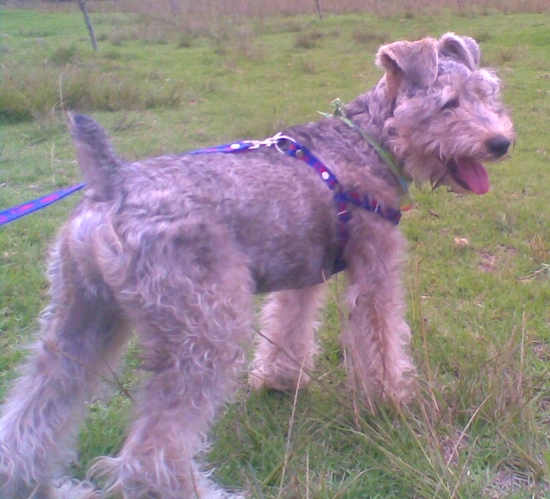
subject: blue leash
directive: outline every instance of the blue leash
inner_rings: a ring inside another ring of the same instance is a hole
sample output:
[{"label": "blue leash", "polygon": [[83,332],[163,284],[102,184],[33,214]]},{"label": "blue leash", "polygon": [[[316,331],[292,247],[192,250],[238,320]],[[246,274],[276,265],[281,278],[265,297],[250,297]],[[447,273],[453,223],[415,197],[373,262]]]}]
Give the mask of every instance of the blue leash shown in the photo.
[{"label": "blue leash", "polygon": [[[4,225],[15,220],[52,204],[84,187],[85,183],[80,184],[61,189],[45,196],[11,207],[0,212],[0,226]],[[233,153],[256,149],[262,146],[268,146],[275,145],[274,137],[263,141],[242,141],[213,147],[192,151],[185,153],[190,155],[220,153]]]},{"label": "blue leash", "polygon": [[[76,185],[64,188],[42,197],[28,201],[19,205],[8,208],[0,212],[0,226],[4,225],[24,216],[50,205],[79,190],[83,188],[85,184],[81,183]],[[202,150],[192,151],[186,154],[193,154],[223,152],[236,152],[248,150],[257,147],[247,144],[248,140],[234,144],[229,144],[221,146],[209,148]]]},{"label": "blue leash", "polygon": [[[337,210],[338,222],[337,231],[339,246],[333,269],[333,273],[341,272],[346,266],[343,260],[343,253],[349,237],[348,223],[351,217],[349,210],[350,203],[378,215],[398,226],[402,215],[400,210],[382,206],[376,199],[360,194],[356,191],[345,191],[337,178],[323,163],[306,148],[298,143],[291,137],[279,133],[274,136],[263,140],[246,140],[183,153],[190,155],[224,153],[235,153],[253,150],[263,147],[274,147],[279,151],[306,163],[317,172],[333,193]],[[12,207],[0,212],[0,226],[45,207],[84,187],[84,182],[80,184],[65,188],[37,199]]]},{"label": "blue leash", "polygon": [[43,208],[63,198],[84,187],[84,183],[80,183],[80,184],[61,189],[45,196],[23,203],[0,212],[0,226]]}]

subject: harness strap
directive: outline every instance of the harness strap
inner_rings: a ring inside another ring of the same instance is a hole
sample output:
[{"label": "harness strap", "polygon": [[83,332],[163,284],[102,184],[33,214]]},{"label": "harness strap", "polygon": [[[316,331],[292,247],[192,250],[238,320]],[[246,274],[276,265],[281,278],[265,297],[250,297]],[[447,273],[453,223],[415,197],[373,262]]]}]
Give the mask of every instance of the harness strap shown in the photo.
[{"label": "harness strap", "polygon": [[285,147],[281,147],[280,141],[276,145],[277,148],[290,156],[305,162],[317,172],[325,183],[334,193],[333,197],[336,205],[338,221],[337,227],[338,247],[336,258],[333,267],[332,274],[336,274],[346,268],[346,264],[343,259],[343,255],[347,243],[349,239],[349,232],[348,223],[351,218],[351,214],[349,210],[349,204],[351,203],[368,211],[379,215],[393,224],[398,225],[401,219],[402,214],[400,210],[384,207],[376,200],[360,194],[354,190],[345,191],[333,172],[327,167],[305,147],[299,144],[289,137],[285,137],[280,140],[291,142]]}]

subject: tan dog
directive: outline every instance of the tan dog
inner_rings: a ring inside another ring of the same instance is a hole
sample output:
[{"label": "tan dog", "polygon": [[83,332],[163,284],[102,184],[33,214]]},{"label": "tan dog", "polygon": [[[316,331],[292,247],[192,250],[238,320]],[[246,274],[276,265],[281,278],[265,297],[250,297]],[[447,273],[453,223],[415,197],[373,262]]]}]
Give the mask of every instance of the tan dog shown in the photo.
[{"label": "tan dog", "polygon": [[[273,292],[265,304],[263,337],[259,341],[250,379],[253,387],[290,390],[308,382],[318,348],[314,338],[315,320],[325,286],[337,258],[347,273],[346,301],[349,317],[342,338],[351,385],[370,410],[385,399],[401,405],[411,399],[414,368],[408,351],[410,331],[404,319],[405,306],[401,278],[405,241],[394,222],[404,195],[402,178],[483,194],[490,186],[483,162],[503,158],[514,138],[513,127],[499,100],[500,82],[492,72],[478,68],[480,53],[476,41],[449,33],[439,39],[395,43],[381,47],[376,62],[386,73],[378,84],[344,108],[345,120],[335,117],[288,129],[277,145],[233,154],[170,155],[128,164],[114,154],[103,131],[90,117],[74,116],[70,125],[87,189],[83,199],[63,228],[53,251],[50,269],[51,303],[42,315],[42,329],[32,357],[6,400],[0,425],[0,487],[3,499],[109,497],[129,499],[214,499],[231,497],[199,471],[194,459],[204,446],[208,429],[220,405],[232,395],[245,359],[245,347],[251,340],[252,294]],[[93,396],[101,376],[109,376],[134,329],[143,350],[142,368],[148,373],[138,398],[136,416],[118,456],[101,458],[90,472],[106,478],[104,493],[88,484],[62,483],[66,467],[75,458],[74,443],[79,421],[84,417],[85,402]],[[337,187],[327,186],[327,175],[283,152],[287,146],[301,144],[337,177]],[[398,166],[391,168],[381,148],[389,151]],[[342,201],[342,193],[361,202]]]}]

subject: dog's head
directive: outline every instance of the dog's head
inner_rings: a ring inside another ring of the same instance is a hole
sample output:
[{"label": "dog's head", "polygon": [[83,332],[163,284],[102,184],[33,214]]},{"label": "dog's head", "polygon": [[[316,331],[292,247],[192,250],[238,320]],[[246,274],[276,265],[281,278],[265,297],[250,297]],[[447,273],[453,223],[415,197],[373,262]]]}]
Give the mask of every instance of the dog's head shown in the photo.
[{"label": "dog's head", "polygon": [[474,39],[447,33],[438,40],[427,38],[415,42],[401,41],[380,47],[376,62],[386,73],[378,88],[382,94],[378,97],[388,99],[393,110],[392,116],[385,123],[385,136],[389,137],[389,145],[393,153],[403,165],[405,172],[419,183],[429,182],[434,186],[447,185],[451,191],[483,194],[489,190],[489,176],[483,163],[498,160],[505,156],[515,138],[512,124],[500,100],[501,81],[489,70],[479,68],[480,58],[480,47]]}]

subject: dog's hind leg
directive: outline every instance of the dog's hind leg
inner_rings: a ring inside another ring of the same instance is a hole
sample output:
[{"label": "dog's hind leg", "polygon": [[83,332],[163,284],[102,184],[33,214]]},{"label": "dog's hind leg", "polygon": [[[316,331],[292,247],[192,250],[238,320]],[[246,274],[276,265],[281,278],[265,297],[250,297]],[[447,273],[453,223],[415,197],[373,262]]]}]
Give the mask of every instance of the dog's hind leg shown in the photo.
[{"label": "dog's hind leg", "polygon": [[244,256],[228,244],[229,236],[205,224],[195,228],[183,228],[173,235],[158,234],[153,238],[148,237],[147,252],[144,246],[133,268],[133,280],[124,291],[125,308],[135,324],[142,349],[142,368],[148,375],[137,398],[136,418],[130,428],[126,442],[116,458],[103,457],[89,470],[92,476],[106,479],[105,494],[126,499],[142,499],[148,497],[160,499],[211,499],[229,496],[198,470],[193,458],[205,448],[207,432],[218,407],[232,396],[244,359],[243,344],[250,339],[250,327],[252,282]]},{"label": "dog's hind leg", "polygon": [[263,309],[263,326],[258,343],[257,351],[250,377],[250,385],[256,389],[269,388],[284,391],[289,391],[306,385],[310,380],[310,374],[314,367],[314,358],[318,351],[315,335],[317,325],[316,320],[319,309],[324,302],[326,284],[321,284],[314,286],[300,289],[275,292],[268,297]]},{"label": "dog's hind leg", "polygon": [[61,489],[57,489],[65,468],[76,458],[74,447],[79,420],[84,416],[85,405],[98,381],[114,367],[121,347],[125,344],[128,334],[127,323],[105,285],[89,283],[71,252],[67,238],[61,239],[54,250],[50,268],[51,290],[51,302],[42,315],[40,336],[34,347],[34,352],[7,398],[0,421],[0,496],[4,499],[25,499],[32,498],[47,499],[61,497]]}]

